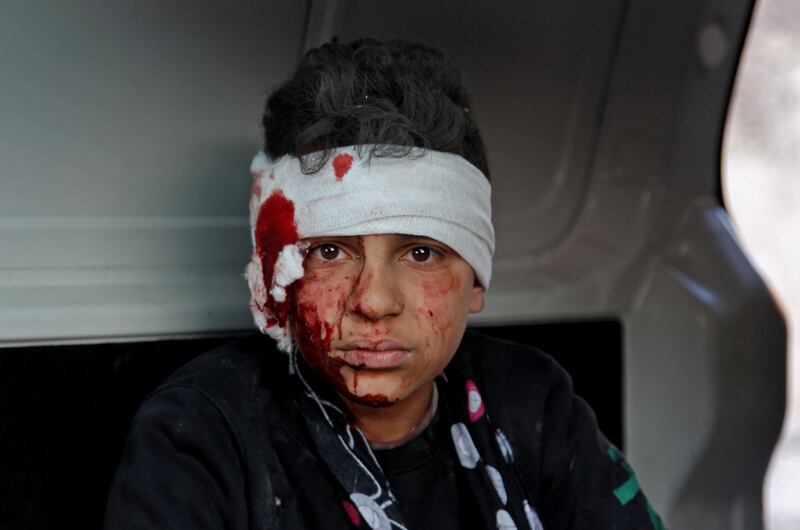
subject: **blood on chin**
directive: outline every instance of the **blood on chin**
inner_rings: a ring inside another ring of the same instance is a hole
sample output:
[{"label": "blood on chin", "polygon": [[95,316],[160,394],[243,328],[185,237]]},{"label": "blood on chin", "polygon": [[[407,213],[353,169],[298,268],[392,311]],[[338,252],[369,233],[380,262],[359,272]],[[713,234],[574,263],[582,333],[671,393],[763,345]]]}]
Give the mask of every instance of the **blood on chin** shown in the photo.
[{"label": "blood on chin", "polygon": [[[335,391],[350,401],[363,405],[375,407],[387,407],[398,401],[389,399],[385,394],[367,393],[359,395],[358,388],[359,369],[348,365],[345,361],[329,354],[335,326],[319,319],[315,305],[298,303],[295,307],[293,318],[294,323],[293,328],[298,347],[305,361],[318,377],[322,378],[333,386]],[[348,385],[342,371],[346,366],[353,371],[352,380],[352,390]]]},{"label": "blood on chin", "polygon": [[351,401],[363,405],[375,408],[381,408],[388,407],[397,402],[397,399],[391,400],[386,396],[382,394],[370,394],[358,395],[350,393],[345,397]]}]

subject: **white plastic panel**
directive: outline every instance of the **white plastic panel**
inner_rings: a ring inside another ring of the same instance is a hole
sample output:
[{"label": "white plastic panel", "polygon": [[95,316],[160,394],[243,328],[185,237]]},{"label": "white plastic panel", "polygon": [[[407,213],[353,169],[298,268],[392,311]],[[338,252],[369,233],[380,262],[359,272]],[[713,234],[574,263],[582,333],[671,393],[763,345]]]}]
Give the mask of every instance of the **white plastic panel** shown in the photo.
[{"label": "white plastic panel", "polygon": [[712,204],[700,202],[690,206],[674,237],[655,257],[635,302],[624,319],[626,360],[625,381],[625,415],[628,453],[654,504],[666,515],[668,528],[756,529],[762,527],[762,481],[782,419],[785,396],[785,331],[783,321],[770,295],[740,249],[725,212]]},{"label": "white plastic panel", "polygon": [[285,0],[265,2],[102,2],[83,0],[66,4],[19,1],[4,2],[0,26],[0,77],[4,86],[0,100],[0,344],[171,336],[250,327],[246,285],[240,275],[249,254],[246,207],[249,190],[249,161],[261,143],[259,117],[266,91],[289,75],[302,48],[307,3]]}]

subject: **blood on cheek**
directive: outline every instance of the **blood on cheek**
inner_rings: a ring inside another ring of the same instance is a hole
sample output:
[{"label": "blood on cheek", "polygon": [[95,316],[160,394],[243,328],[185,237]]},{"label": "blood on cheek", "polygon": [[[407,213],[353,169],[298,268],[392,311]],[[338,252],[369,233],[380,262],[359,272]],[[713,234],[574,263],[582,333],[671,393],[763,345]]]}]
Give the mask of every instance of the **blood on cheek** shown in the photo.
[{"label": "blood on cheek", "polygon": [[341,324],[344,302],[344,297],[341,290],[330,286],[311,271],[307,271],[307,275],[292,286],[294,302],[292,309],[292,320],[294,335],[299,349],[305,361],[316,374],[330,382],[338,389],[347,388],[340,370],[345,364],[342,360],[331,356],[330,351],[335,331],[341,339]]},{"label": "blood on cheek", "polygon": [[[324,300],[330,300],[332,296],[318,297],[319,303],[306,302],[298,297],[298,284],[289,286],[285,302],[277,302],[271,296],[267,299],[266,308],[272,316],[267,325],[285,326],[290,316],[297,344],[304,357],[314,370],[334,383],[345,384],[340,372],[343,361],[330,357],[328,353],[333,336],[333,327],[320,317]],[[267,288],[271,286],[277,258],[282,249],[287,245],[295,243],[299,240],[294,214],[294,204],[279,190],[275,190],[264,202],[260,209],[255,229],[256,250],[261,258],[264,284]],[[311,296],[306,299],[315,300]]]},{"label": "blood on cheek", "polygon": [[428,281],[423,283],[422,286],[424,292],[427,297],[433,300],[442,298],[446,296],[451,292],[459,287],[460,281],[456,274],[448,273],[445,277],[439,278],[435,281]]},{"label": "blood on cheek", "polygon": [[[417,319],[429,327],[442,341],[446,340],[446,335],[454,323],[453,316],[448,309],[453,302],[461,283],[460,278],[455,274],[449,272],[446,276],[422,283],[420,294],[420,301],[417,312]],[[432,347],[431,337],[426,337],[426,346]]]},{"label": "blood on cheek", "polygon": [[297,345],[304,359],[313,371],[331,383],[338,389],[346,389],[346,385],[340,369],[346,364],[340,359],[331,357],[329,353],[335,327],[320,318],[317,307],[311,303],[297,303],[294,308],[293,315],[294,333]]},{"label": "blood on cheek", "polygon": [[[387,406],[393,402],[384,394],[358,394],[359,368],[348,365],[341,359],[331,355],[331,346],[335,335],[340,341],[343,337],[342,330],[342,321],[345,317],[347,300],[352,293],[355,282],[350,283],[350,277],[345,277],[343,282],[335,282],[337,287],[329,287],[333,283],[318,277],[312,272],[293,286],[295,291],[293,297],[295,301],[292,312],[292,318],[294,335],[303,358],[312,370],[330,384],[341,394],[355,401],[372,406]],[[352,389],[349,385],[342,369],[346,367],[352,371]]]},{"label": "blood on cheek", "polygon": [[[387,396],[368,394],[357,396],[358,370],[354,372],[352,393],[348,388],[341,368],[347,364],[342,360],[331,356],[330,351],[335,329],[342,340],[342,324],[348,292],[352,294],[353,287],[358,280],[345,277],[345,287],[325,287],[321,281],[311,296],[298,296],[303,284],[312,284],[318,279],[311,273],[298,283],[289,286],[285,301],[277,302],[270,296],[262,310],[266,310],[272,315],[266,326],[286,326],[290,316],[297,345],[305,360],[316,373],[328,381],[341,392],[357,399],[361,402],[377,406],[387,405],[391,403]],[[296,243],[299,239],[294,213],[294,203],[279,190],[275,190],[262,204],[257,218],[255,232],[256,250],[261,260],[263,276],[263,284],[268,290],[271,285],[278,255],[285,246]],[[335,314],[333,324],[326,319]],[[254,193],[260,194],[260,189],[254,188]]]}]

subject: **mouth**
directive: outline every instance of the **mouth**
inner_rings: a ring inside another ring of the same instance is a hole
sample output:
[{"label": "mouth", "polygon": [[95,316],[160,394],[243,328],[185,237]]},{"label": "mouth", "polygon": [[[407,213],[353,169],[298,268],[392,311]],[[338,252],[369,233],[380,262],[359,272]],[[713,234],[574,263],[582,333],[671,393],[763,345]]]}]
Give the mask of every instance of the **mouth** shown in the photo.
[{"label": "mouth", "polygon": [[341,359],[348,365],[357,369],[389,369],[399,367],[411,353],[411,350],[399,341],[389,340],[374,341],[366,339],[352,340],[337,348],[341,355]]}]

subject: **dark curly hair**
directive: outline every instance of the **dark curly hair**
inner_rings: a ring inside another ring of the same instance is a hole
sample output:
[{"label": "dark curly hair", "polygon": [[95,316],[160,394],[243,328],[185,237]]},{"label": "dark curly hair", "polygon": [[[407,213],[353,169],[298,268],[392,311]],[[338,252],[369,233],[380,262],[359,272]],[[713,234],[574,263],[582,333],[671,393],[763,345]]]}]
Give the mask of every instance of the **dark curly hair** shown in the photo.
[{"label": "dark curly hair", "polygon": [[[459,71],[437,48],[395,40],[387,42],[370,39],[360,39],[348,44],[329,43],[306,53],[292,78],[276,89],[267,100],[263,120],[265,135],[265,152],[274,159],[287,154],[304,158],[305,170],[313,172],[326,162],[332,148],[350,145],[375,144],[369,156],[407,156],[414,146],[458,154],[476,166],[489,178],[488,166],[482,138],[470,115],[469,102]],[[302,155],[322,151],[325,156],[309,161]]]}]

